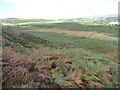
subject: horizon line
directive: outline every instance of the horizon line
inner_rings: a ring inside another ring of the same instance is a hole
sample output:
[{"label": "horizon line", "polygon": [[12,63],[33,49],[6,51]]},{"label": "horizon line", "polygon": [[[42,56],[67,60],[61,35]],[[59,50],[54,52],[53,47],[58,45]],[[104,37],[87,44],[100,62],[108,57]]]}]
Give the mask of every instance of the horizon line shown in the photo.
[{"label": "horizon line", "polygon": [[71,19],[84,18],[90,18],[99,17],[103,17],[107,16],[105,17],[117,16],[118,18],[118,14],[107,14],[105,15],[99,15],[87,16],[76,17],[70,18],[28,18],[16,17],[10,17],[0,18],[1,19],[16,18],[17,19],[46,19],[50,20],[63,19]]}]

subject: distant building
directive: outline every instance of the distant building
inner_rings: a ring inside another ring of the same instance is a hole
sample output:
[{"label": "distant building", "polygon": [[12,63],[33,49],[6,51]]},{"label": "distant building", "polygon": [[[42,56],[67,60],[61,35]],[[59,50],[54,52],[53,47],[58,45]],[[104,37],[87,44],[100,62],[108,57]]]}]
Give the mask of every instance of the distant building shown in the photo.
[{"label": "distant building", "polygon": [[109,22],[109,25],[118,25],[120,23],[116,22]]}]

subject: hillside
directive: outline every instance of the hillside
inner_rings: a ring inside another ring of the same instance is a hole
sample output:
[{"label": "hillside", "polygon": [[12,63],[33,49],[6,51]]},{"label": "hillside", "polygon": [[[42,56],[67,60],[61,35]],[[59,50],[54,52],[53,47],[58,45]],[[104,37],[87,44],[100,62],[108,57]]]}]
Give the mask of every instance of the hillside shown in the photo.
[{"label": "hillside", "polygon": [[84,89],[95,88],[118,88],[120,85],[118,81],[119,74],[118,69],[119,62],[118,61],[118,26],[110,26],[103,23],[98,25],[90,24],[82,24],[78,21],[70,20],[58,20],[26,19],[17,19],[11,18],[13,19],[4,19],[1,23],[9,23],[15,25],[2,25],[2,31],[3,39],[2,44],[3,54],[2,52],[3,73],[2,82],[3,88],[58,88],[56,89],[65,88],[77,88],[81,89],[86,88]]}]

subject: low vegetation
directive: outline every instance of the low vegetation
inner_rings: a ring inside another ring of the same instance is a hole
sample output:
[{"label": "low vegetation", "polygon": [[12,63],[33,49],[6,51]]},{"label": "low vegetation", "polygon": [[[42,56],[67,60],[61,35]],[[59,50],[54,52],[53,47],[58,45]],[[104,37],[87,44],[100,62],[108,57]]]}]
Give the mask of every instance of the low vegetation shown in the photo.
[{"label": "low vegetation", "polygon": [[74,36],[68,36],[63,33],[43,32],[23,32],[26,30],[30,30],[34,28],[40,28],[38,29],[45,28],[58,28],[70,30],[78,30],[94,31],[94,30],[99,33],[108,33],[115,37],[117,37],[117,26],[113,26],[110,30],[110,26],[87,26],[74,23],[55,23],[53,24],[36,25],[18,26],[3,26],[3,60],[2,58],[3,66],[3,78],[2,80],[3,88],[81,88],[118,88],[120,85],[118,81],[119,76],[118,69],[119,62],[118,61],[118,42],[109,41],[105,40],[99,40],[94,38],[90,38]]}]

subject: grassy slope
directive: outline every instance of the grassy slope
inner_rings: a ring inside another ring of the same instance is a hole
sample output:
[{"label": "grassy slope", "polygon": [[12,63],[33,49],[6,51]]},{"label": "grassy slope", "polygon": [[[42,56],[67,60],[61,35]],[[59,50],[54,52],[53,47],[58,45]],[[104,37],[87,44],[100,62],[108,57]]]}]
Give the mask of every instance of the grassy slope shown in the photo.
[{"label": "grassy slope", "polygon": [[[4,27],[5,31],[3,34],[5,41],[3,45],[7,46],[8,45],[12,45],[14,49],[18,52],[20,52],[23,54],[27,53],[30,54],[30,58],[33,60],[37,60],[38,63],[37,63],[36,67],[41,68],[39,67],[53,65],[53,61],[55,60],[55,64],[58,66],[52,69],[51,70],[52,74],[52,78],[54,79],[57,84],[62,85],[62,84],[70,86],[76,86],[77,83],[77,87],[118,87],[118,83],[117,78],[118,77],[117,68],[118,63],[113,60],[108,58],[103,55],[110,52],[117,52],[117,43],[115,42],[98,40],[96,39],[84,38],[72,36],[66,36],[63,34],[54,33],[32,32],[26,34],[22,34],[16,33],[16,29],[18,31],[24,30],[27,28],[13,27],[11,28],[7,27],[9,28],[5,28]],[[79,26],[75,27],[76,23],[75,25],[72,24],[74,27],[68,24],[60,24],[56,26],[49,25],[53,28],[53,27],[65,29],[73,29],[80,30]],[[76,81],[76,79],[80,81],[82,83],[81,84]],[[115,31],[111,31],[110,33],[114,32],[115,35],[116,33]],[[34,50],[37,46],[38,50]],[[46,48],[51,47],[50,50]],[[43,27],[48,28],[46,25]],[[13,30],[15,32],[13,32],[9,30]],[[109,31],[106,30],[107,34]],[[42,45],[42,48],[39,47]],[[32,51],[34,52],[32,54],[31,50]],[[65,62],[63,61],[65,58]],[[71,61],[68,63],[66,62]]]},{"label": "grassy slope", "polygon": [[31,35],[36,36],[34,37],[42,38],[49,41],[52,41],[56,47],[65,48],[63,47],[74,48],[83,48],[87,50],[91,50],[95,52],[101,53],[105,53],[117,51],[117,44],[118,44],[117,42],[107,41],[94,39],[88,38],[79,37],[75,36],[67,36],[63,34],[54,33],[46,32],[26,32],[29,33]]}]

